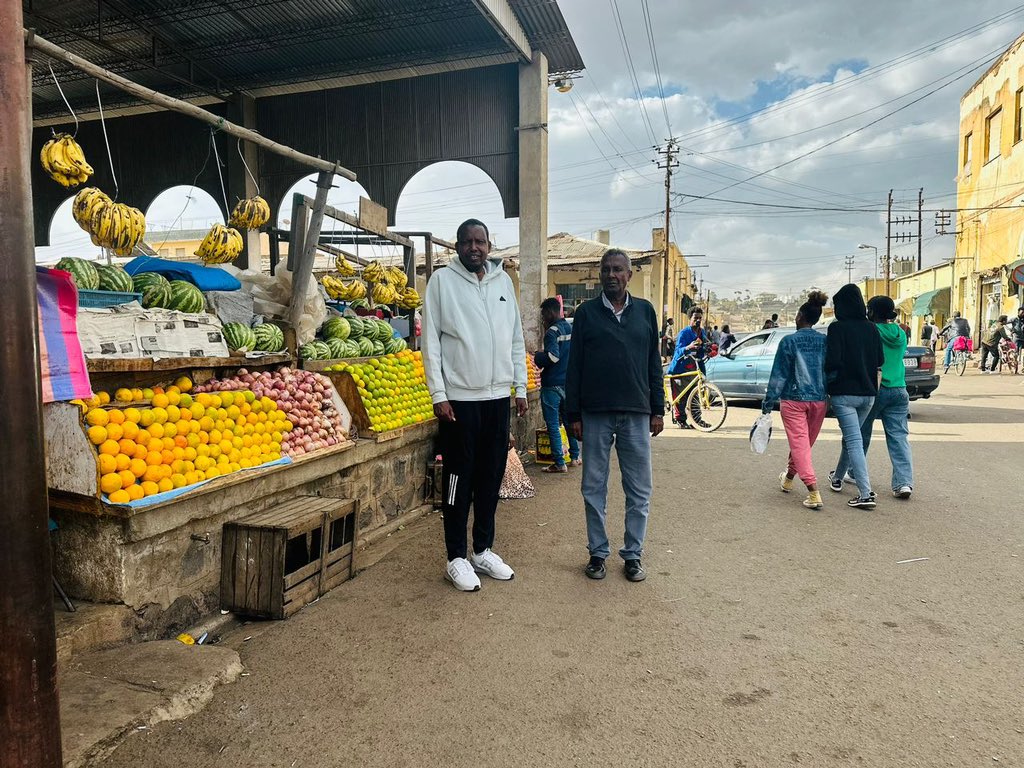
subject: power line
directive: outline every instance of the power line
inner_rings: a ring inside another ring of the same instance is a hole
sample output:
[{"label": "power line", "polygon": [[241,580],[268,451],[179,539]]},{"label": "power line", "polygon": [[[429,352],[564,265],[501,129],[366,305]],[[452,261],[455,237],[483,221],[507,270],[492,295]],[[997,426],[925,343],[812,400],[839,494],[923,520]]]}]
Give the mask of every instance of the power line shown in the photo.
[{"label": "power line", "polygon": [[666,100],[657,52],[655,38],[652,25],[651,14],[647,0],[642,0],[642,7],[650,51],[651,51],[652,59],[664,117],[669,137],[673,133]]},{"label": "power line", "polygon": [[653,145],[657,142],[643,96],[630,51],[624,27],[616,0],[610,0],[614,19],[628,69],[641,111],[641,116]]}]

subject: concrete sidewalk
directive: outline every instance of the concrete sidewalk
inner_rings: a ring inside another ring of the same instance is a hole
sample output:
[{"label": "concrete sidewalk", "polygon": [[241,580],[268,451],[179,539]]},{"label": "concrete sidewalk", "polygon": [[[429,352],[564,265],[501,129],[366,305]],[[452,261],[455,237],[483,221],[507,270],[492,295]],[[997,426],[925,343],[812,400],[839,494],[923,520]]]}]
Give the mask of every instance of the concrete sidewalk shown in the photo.
[{"label": "concrete sidewalk", "polygon": [[[606,581],[592,582],[581,574],[587,556],[578,476],[534,475],[538,498],[501,505],[496,550],[518,570],[512,583],[486,582],[478,594],[457,593],[444,581],[441,521],[435,513],[387,540],[394,548],[376,565],[285,622],[253,624],[225,638],[252,674],[218,690],[201,716],[132,733],[105,763],[112,768],[179,768],[184,760],[210,768],[328,766],[547,766],[612,765],[722,767],[802,765],[913,766],[1024,765],[1024,678],[1022,654],[1024,536],[1015,496],[1024,405],[1017,380],[969,375],[944,381],[935,399],[914,404],[912,429],[918,487],[908,504],[890,498],[884,441],[874,443],[869,463],[881,502],[873,513],[848,509],[845,495],[826,492],[824,512],[810,512],[776,487],[787,450],[780,426],[766,456],[751,455],[746,436],[757,409],[732,408],[726,427],[711,436],[671,430],[654,442],[655,494],[645,561],[651,578],[640,584],[627,583],[613,558]],[[838,429],[829,419],[814,456],[822,477],[839,454]],[[609,503],[613,544],[621,540],[622,494],[614,470]]]}]

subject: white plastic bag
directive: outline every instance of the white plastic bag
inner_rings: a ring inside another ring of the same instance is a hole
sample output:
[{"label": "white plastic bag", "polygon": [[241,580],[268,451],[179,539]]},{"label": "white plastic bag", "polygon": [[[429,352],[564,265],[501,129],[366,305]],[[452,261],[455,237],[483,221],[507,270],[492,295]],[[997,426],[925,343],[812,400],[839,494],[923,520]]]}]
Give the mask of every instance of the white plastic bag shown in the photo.
[{"label": "white plastic bag", "polygon": [[750,443],[752,452],[760,455],[764,454],[767,449],[772,432],[772,417],[770,413],[766,413],[759,416],[750,430]]}]

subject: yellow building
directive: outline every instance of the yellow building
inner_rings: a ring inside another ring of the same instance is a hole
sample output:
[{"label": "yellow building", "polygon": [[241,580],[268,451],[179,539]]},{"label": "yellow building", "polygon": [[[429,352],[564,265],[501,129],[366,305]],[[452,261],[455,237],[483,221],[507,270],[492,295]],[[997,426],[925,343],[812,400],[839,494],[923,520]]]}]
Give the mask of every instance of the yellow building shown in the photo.
[{"label": "yellow building", "polygon": [[921,338],[921,332],[925,319],[930,319],[941,329],[951,314],[951,292],[953,273],[953,262],[946,262],[906,275],[894,281],[894,299],[900,312],[900,316],[911,328],[910,344]]},{"label": "yellow building", "polygon": [[968,319],[976,336],[1000,314],[1012,315],[1024,299],[1024,288],[1012,279],[1013,271],[1024,262],[1024,210],[1021,206],[1024,189],[1024,55],[1022,34],[961,99],[960,116],[960,140],[957,185],[956,257],[951,269],[952,305]]}]

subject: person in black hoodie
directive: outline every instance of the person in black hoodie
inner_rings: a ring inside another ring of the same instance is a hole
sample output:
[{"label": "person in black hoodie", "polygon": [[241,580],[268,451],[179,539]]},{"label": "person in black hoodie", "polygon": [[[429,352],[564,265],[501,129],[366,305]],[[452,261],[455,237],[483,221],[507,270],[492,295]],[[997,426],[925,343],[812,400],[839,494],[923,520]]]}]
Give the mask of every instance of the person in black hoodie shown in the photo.
[{"label": "person in black hoodie", "polygon": [[[878,390],[879,372],[884,362],[882,342],[875,324],[867,319],[865,302],[859,287],[854,284],[847,284],[832,297],[836,320],[828,326],[825,361],[827,387],[832,409],[842,430],[844,454],[849,457],[850,469],[858,488],[858,496],[848,501],[850,507],[872,509],[876,504],[875,495],[871,488],[864,451],[861,429],[873,406]],[[830,489],[839,493],[843,489],[843,476],[838,469],[829,473]]]}]

